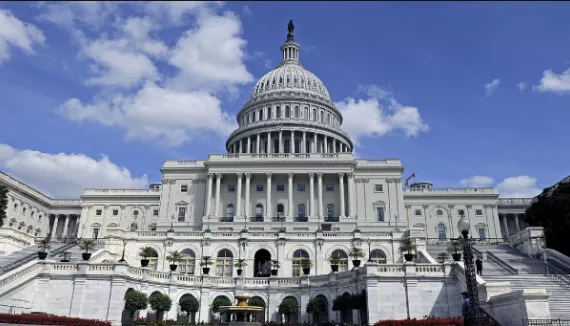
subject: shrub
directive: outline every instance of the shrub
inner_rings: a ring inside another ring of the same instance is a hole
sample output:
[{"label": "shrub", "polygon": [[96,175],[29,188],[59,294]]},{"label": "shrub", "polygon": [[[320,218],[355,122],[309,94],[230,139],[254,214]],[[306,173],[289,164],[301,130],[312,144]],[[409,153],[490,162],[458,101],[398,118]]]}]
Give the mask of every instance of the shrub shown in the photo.
[{"label": "shrub", "polygon": [[231,300],[224,296],[220,296],[215,298],[212,304],[212,312],[216,313],[219,312],[219,307],[224,306],[230,306],[232,305]]},{"label": "shrub", "polygon": [[248,306],[252,306],[261,307],[265,308],[265,304],[264,300],[259,297],[253,297],[249,299],[247,303],[248,303]]},{"label": "shrub", "polygon": [[111,326],[111,323],[107,321],[94,320],[68,317],[51,315],[29,314],[0,314],[0,323],[14,324],[35,325],[56,325],[79,326]]},{"label": "shrub", "polygon": [[291,298],[285,298],[280,304],[278,308],[280,314],[284,314],[287,318],[287,322],[289,322],[290,316],[291,316],[297,313],[297,302],[295,299]]},{"label": "shrub", "polygon": [[149,303],[152,309],[157,312],[157,319],[160,319],[164,311],[168,311],[170,310],[172,305],[172,301],[168,295],[161,294],[157,294],[152,296],[151,296],[149,300]]},{"label": "shrub", "polygon": [[190,318],[191,314],[194,314],[199,311],[200,305],[198,301],[195,297],[191,295],[186,295],[188,296],[184,296],[180,303],[180,310],[187,313],[189,318]]},{"label": "shrub", "polygon": [[213,326],[213,324],[212,323],[200,322],[196,323],[188,322],[183,322],[174,320],[152,321],[144,318],[140,318],[132,321],[131,322],[130,326],[191,326],[189,325],[196,326]]},{"label": "shrub", "polygon": [[456,317],[448,318],[426,317],[423,319],[417,319],[391,320],[385,320],[379,321],[373,325],[375,326],[463,326],[463,318]]},{"label": "shrub", "polygon": [[131,317],[133,317],[136,311],[146,309],[148,305],[148,299],[147,295],[141,292],[137,291],[132,291],[127,294],[125,298],[125,305],[124,309],[132,311],[131,312]]}]

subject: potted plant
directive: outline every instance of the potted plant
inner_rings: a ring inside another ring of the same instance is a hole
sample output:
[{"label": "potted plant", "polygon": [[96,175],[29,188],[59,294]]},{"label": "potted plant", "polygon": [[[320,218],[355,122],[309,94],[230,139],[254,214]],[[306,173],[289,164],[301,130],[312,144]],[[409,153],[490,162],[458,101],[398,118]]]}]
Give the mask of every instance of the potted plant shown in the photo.
[{"label": "potted plant", "polygon": [[449,254],[446,252],[443,252],[439,253],[437,257],[441,262],[441,263],[445,263],[446,260],[449,259]]},{"label": "potted plant", "polygon": [[38,257],[40,260],[44,260],[47,256],[48,255],[46,251],[46,250],[51,248],[50,241],[50,237],[48,236],[40,241],[39,246],[40,250],[38,253]]},{"label": "potted plant", "polygon": [[237,269],[236,271],[238,276],[240,276],[242,274],[243,268],[247,266],[247,261],[244,259],[238,259],[234,264],[234,265]]},{"label": "potted plant", "polygon": [[63,262],[69,262],[69,259],[68,259],[71,255],[72,254],[68,251],[64,251],[60,253],[59,252],[59,257],[60,257],[64,258],[60,261]]},{"label": "potted plant", "polygon": [[312,266],[312,261],[308,258],[304,258],[300,260],[300,262],[303,272],[304,275],[308,275],[310,274],[310,270]]},{"label": "potted plant", "polygon": [[352,248],[349,252],[349,256],[354,259],[352,260],[354,267],[359,267],[361,262],[359,258],[362,258],[366,256],[361,248],[353,247]]},{"label": "potted plant", "polygon": [[79,247],[86,252],[82,253],[82,257],[84,261],[88,261],[91,257],[91,253],[89,253],[89,250],[91,250],[95,249],[95,241],[91,239],[84,239]]},{"label": "potted plant", "polygon": [[413,260],[414,256],[415,255],[411,252],[416,250],[418,248],[417,247],[410,237],[408,237],[403,240],[401,245],[400,247],[400,251],[404,253],[404,257],[406,262],[409,262]]},{"label": "potted plant", "polygon": [[176,271],[178,265],[177,265],[182,259],[181,255],[179,251],[175,250],[176,251],[171,251],[169,255],[165,258],[172,264],[169,265],[170,269],[172,272]]},{"label": "potted plant", "polygon": [[210,270],[209,266],[213,264],[212,257],[210,256],[203,256],[201,260],[200,266],[204,267],[202,269],[204,275],[208,275],[208,274]]},{"label": "potted plant", "polygon": [[461,244],[460,240],[452,240],[448,245],[447,251],[450,253],[453,258],[453,259],[455,262],[460,261],[462,256],[460,252],[459,254],[459,251],[462,250],[462,242]]},{"label": "potted plant", "polygon": [[277,276],[278,272],[278,270],[281,266],[280,267],[280,262],[277,260],[272,260],[271,263],[272,268],[271,271],[271,275],[273,276]]},{"label": "potted plant", "polygon": [[333,256],[329,258],[329,262],[331,266],[331,268],[333,272],[337,272],[339,267],[340,259],[339,257]]},{"label": "potted plant", "polygon": [[149,263],[149,259],[148,258],[153,256],[155,253],[154,249],[151,249],[153,248],[147,246],[140,249],[139,254],[139,255],[142,259],[140,260],[141,264],[141,267],[147,267]]}]

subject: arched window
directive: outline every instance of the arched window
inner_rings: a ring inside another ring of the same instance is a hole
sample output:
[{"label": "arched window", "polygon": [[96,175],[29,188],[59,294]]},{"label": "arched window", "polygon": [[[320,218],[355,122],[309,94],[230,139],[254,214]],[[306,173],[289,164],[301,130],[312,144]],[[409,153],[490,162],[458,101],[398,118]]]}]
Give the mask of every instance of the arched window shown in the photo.
[{"label": "arched window", "polygon": [[147,257],[145,258],[149,260],[148,268],[151,270],[155,271],[157,270],[158,262],[158,253],[153,249],[152,249],[150,257]]},{"label": "arched window", "polygon": [[298,217],[303,218],[305,218],[305,205],[303,204],[299,204],[298,207]]},{"label": "arched window", "polygon": [[284,141],[284,153],[290,153],[290,142],[288,139]]},{"label": "arched window", "polygon": [[309,120],[309,109],[305,107],[304,112],[304,119]]},{"label": "arched window", "polygon": [[344,272],[348,271],[348,255],[343,250],[337,249],[338,250],[334,250],[331,254],[331,257],[334,257],[339,259],[339,264],[338,262],[339,268],[339,272]]},{"label": "arched window", "polygon": [[319,116],[319,120],[320,122],[324,122],[324,114],[322,110],[321,110],[319,114],[320,114]]},{"label": "arched window", "polygon": [[298,118],[300,117],[300,110],[298,106],[295,106],[295,114],[294,112],[295,116],[293,117]]},{"label": "arched window", "polygon": [[329,124],[330,124],[330,113],[327,113],[327,118],[326,123]]},{"label": "arched window", "polygon": [[280,106],[277,106],[276,109],[276,118],[279,119],[281,118],[281,111]]},{"label": "arched window", "polygon": [[311,110],[313,111],[312,114],[313,115],[312,118],[313,121],[316,121],[317,117],[316,109]]},{"label": "arched window", "polygon": [[267,109],[268,114],[267,112],[267,119],[272,119],[272,109],[273,108],[269,107]]},{"label": "arched window", "polygon": [[290,118],[290,107],[288,106],[286,106],[285,111],[285,116],[286,118]]},{"label": "arched window", "polygon": [[330,219],[334,217],[334,205],[332,204],[328,204],[327,207],[327,217]]},{"label": "arched window", "polygon": [[302,275],[302,270],[301,261],[304,259],[309,259],[310,257],[308,253],[306,251],[302,249],[298,249],[293,253],[292,262],[292,273],[293,277],[298,277]]},{"label": "arched window", "polygon": [[263,120],[263,109],[260,109],[258,112],[258,120]]},{"label": "arched window", "polygon": [[132,223],[130,226],[130,231],[132,232],[136,232],[138,228],[138,227],[137,223]]},{"label": "arched window", "polygon": [[227,249],[223,249],[218,252],[216,263],[216,276],[231,277],[233,276],[233,254]]},{"label": "arched window", "polygon": [[373,262],[373,263],[382,264],[386,264],[386,257],[385,253],[381,250],[377,249],[374,250],[373,249],[370,255],[369,260]]},{"label": "arched window", "polygon": [[439,223],[437,227],[438,235],[438,239],[441,241],[445,241],[446,239],[446,228],[444,224],[443,223]]},{"label": "arched window", "polygon": [[280,217],[284,215],[284,205],[282,204],[278,204],[277,207],[277,216]]},{"label": "arched window", "polygon": [[233,221],[234,215],[234,205],[232,204],[228,204],[226,210],[226,216],[228,219],[228,221]]},{"label": "arched window", "polygon": [[195,271],[195,267],[196,261],[195,253],[191,250],[190,249],[186,249],[181,252],[181,255],[182,259],[179,264],[180,273],[185,274],[189,274],[194,275]]},{"label": "arched window", "polygon": [[262,218],[263,216],[263,205],[261,204],[257,204],[256,207],[256,218]]}]

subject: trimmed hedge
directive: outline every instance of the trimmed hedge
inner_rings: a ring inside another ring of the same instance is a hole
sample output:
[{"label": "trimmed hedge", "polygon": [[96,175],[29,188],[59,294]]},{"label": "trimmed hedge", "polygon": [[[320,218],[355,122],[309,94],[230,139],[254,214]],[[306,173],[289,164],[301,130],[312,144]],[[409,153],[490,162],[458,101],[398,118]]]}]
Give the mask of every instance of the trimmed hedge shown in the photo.
[{"label": "trimmed hedge", "polygon": [[200,322],[196,323],[186,322],[181,322],[173,320],[151,321],[148,320],[144,318],[138,318],[138,319],[131,321],[131,326],[191,326],[189,325],[196,326],[213,326],[213,324],[212,323]]},{"label": "trimmed hedge", "polygon": [[38,314],[0,314],[0,323],[22,324],[33,325],[53,325],[76,326],[111,326],[111,323],[107,321],[67,317],[61,316]]}]

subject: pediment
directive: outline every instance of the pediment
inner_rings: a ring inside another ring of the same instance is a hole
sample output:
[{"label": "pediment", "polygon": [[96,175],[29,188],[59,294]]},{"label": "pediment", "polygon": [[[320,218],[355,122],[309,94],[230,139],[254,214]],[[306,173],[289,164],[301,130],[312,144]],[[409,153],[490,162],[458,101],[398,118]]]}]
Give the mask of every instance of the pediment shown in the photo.
[{"label": "pediment", "polygon": [[382,205],[386,205],[386,203],[384,202],[385,201],[379,200],[372,203],[374,205],[378,205],[378,206]]},{"label": "pediment", "polygon": [[175,204],[181,206],[187,205],[189,204],[189,203],[183,200],[178,202]]}]

